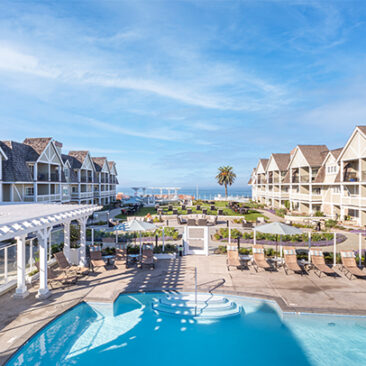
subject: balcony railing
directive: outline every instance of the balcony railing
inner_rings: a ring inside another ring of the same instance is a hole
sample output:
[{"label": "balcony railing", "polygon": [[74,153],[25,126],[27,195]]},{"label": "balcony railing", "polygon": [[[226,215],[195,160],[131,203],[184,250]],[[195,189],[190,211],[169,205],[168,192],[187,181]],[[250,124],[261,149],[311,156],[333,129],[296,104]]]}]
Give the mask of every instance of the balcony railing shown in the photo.
[{"label": "balcony railing", "polygon": [[61,179],[60,178],[58,173],[51,173],[51,176],[50,177],[52,182],[57,182]]},{"label": "balcony railing", "polygon": [[345,172],[343,181],[346,182],[358,182],[359,180],[357,172],[348,172],[350,173],[346,173]]},{"label": "balcony railing", "polygon": [[309,175],[301,175],[300,180],[301,183],[309,183]]},{"label": "balcony railing", "polygon": [[37,176],[37,181],[49,181],[49,177],[47,173],[38,173]]},{"label": "balcony railing", "polygon": [[299,183],[299,176],[292,176],[292,183]]}]

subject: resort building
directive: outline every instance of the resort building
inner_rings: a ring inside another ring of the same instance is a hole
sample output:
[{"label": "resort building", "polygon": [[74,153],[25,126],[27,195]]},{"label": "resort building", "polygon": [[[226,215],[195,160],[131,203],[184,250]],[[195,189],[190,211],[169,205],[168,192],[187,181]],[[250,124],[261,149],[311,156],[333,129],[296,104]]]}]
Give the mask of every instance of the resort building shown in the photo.
[{"label": "resort building", "polygon": [[292,212],[313,216],[319,210],[331,218],[348,222],[360,226],[366,225],[366,126],[357,126],[343,148],[331,150],[325,145],[298,145],[290,153],[280,154],[273,154],[267,159],[260,159],[257,166],[252,172],[249,184],[252,189],[252,199],[273,208],[286,207]]},{"label": "resort building", "polygon": [[88,204],[108,204],[115,201],[116,195],[117,173],[115,163],[104,157],[93,160],[88,151],[70,151],[67,155],[62,153],[62,144],[52,138],[27,138],[22,143],[11,141],[0,141],[0,202],[54,202]]}]

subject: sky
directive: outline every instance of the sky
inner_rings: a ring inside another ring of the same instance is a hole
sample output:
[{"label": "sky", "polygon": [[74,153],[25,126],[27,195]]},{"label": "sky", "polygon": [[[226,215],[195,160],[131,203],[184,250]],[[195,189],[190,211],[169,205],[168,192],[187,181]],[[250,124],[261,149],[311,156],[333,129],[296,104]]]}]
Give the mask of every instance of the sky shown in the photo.
[{"label": "sky", "polygon": [[136,185],[215,186],[218,166],[231,165],[237,175],[236,188],[245,187],[252,169],[260,158],[265,158],[274,152],[288,152],[298,144],[325,144],[330,148],[338,148],[344,145],[356,125],[366,124],[366,1],[188,1],[135,1],[2,1],[0,5],[0,139],[20,141],[27,137],[52,137],[62,142],[66,153],[71,150],[89,150],[92,156],[106,156],[117,164],[119,182],[123,188]]}]

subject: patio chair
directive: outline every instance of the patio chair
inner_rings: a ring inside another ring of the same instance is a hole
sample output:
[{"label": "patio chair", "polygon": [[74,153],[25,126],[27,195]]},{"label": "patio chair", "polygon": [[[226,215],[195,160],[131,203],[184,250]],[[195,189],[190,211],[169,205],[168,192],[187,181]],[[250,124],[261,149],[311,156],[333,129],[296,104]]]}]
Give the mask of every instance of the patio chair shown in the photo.
[{"label": "patio chair", "polygon": [[128,262],[127,249],[125,248],[116,248],[116,254],[114,263],[118,268],[121,267],[126,266],[127,268]]},{"label": "patio chair", "polygon": [[287,276],[289,271],[291,271],[294,273],[299,273],[303,274],[303,269],[298,265],[296,252],[295,248],[291,247],[288,247],[284,249],[284,270]]},{"label": "patio chair", "polygon": [[244,218],[242,221],[242,227],[245,228],[253,228],[253,224],[249,222],[247,222]]},{"label": "patio chair", "polygon": [[59,268],[65,271],[76,273],[76,274],[81,276],[86,275],[90,272],[88,268],[78,266],[70,265],[66,257],[62,251],[59,252],[55,253],[54,254],[54,255],[57,261],[58,265]]},{"label": "patio chair", "polygon": [[147,266],[151,268],[155,268],[155,263],[154,259],[153,250],[151,246],[147,245],[146,246],[144,245],[143,247],[141,261],[141,268],[143,268],[143,266]]},{"label": "patio chair", "polygon": [[201,206],[200,205],[196,205],[196,210],[199,211],[201,210]]},{"label": "patio chair", "polygon": [[252,246],[253,260],[253,266],[257,273],[260,269],[267,270],[273,270],[273,268],[268,262],[265,257],[264,251],[264,247],[261,245],[254,245]]},{"label": "patio chair", "polygon": [[208,212],[207,208],[202,208],[202,214],[207,215],[207,211]]},{"label": "patio chair", "polygon": [[222,209],[218,209],[217,211],[217,215],[223,215],[223,210]]},{"label": "patio chair", "polygon": [[196,222],[195,219],[187,219],[187,225],[190,226],[196,226]]},{"label": "patio chair", "polygon": [[360,277],[365,277],[366,273],[361,270],[357,265],[354,253],[352,250],[342,250],[341,252],[340,250],[342,264],[340,268],[342,272],[344,271],[346,277],[350,280],[353,278]]},{"label": "patio chair", "polygon": [[187,214],[192,214],[192,208],[187,208]]},{"label": "patio chair", "polygon": [[216,215],[213,220],[208,222],[208,225],[213,226],[217,225],[218,218]]},{"label": "patio chair", "polygon": [[237,246],[227,246],[227,266],[229,271],[230,271],[230,267],[234,267],[238,269],[242,269],[243,267],[242,263],[241,263]]},{"label": "patio chair", "polygon": [[173,210],[173,206],[171,205],[168,206],[168,211],[172,211]]},{"label": "patio chair", "polygon": [[325,263],[324,257],[322,251],[318,249],[310,249],[311,260],[312,266],[313,264],[315,274],[320,278],[322,273],[326,275],[336,275],[336,272]]},{"label": "patio chair", "polygon": [[210,208],[210,210],[215,210],[216,209],[215,205],[211,205]]},{"label": "patio chair", "polygon": [[183,205],[181,205],[181,210],[186,210],[186,205],[181,204]]},{"label": "patio chair", "polygon": [[177,209],[173,209],[173,215],[177,215],[178,214],[178,210]]},{"label": "patio chair", "polygon": [[[47,270],[47,278],[49,282],[51,287],[53,288],[56,283],[60,284],[62,286],[70,284],[75,284],[77,281],[77,275],[74,273],[68,273],[64,271],[58,272],[54,271],[52,267],[48,267]],[[40,271],[40,266],[38,261],[36,261],[35,264],[38,271],[39,273]]]},{"label": "patio chair", "polygon": [[197,225],[200,226],[207,226],[207,219],[201,218],[202,219],[198,219]]},{"label": "patio chair", "polygon": [[102,257],[102,255],[101,251],[91,251],[90,254],[90,258],[93,271],[94,273],[95,269],[101,269],[103,273],[105,270],[106,272],[106,265]]}]

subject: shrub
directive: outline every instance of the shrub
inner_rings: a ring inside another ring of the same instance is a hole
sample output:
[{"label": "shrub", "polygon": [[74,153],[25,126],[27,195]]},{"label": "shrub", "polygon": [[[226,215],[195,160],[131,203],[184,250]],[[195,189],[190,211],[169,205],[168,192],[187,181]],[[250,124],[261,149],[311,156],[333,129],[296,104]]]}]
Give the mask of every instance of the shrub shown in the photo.
[{"label": "shrub", "polygon": [[323,212],[319,211],[316,211],[314,215],[316,217],[321,217],[325,216]]},{"label": "shrub", "polygon": [[277,216],[284,217],[287,213],[287,209],[283,208],[279,209],[275,209],[275,213]]}]

